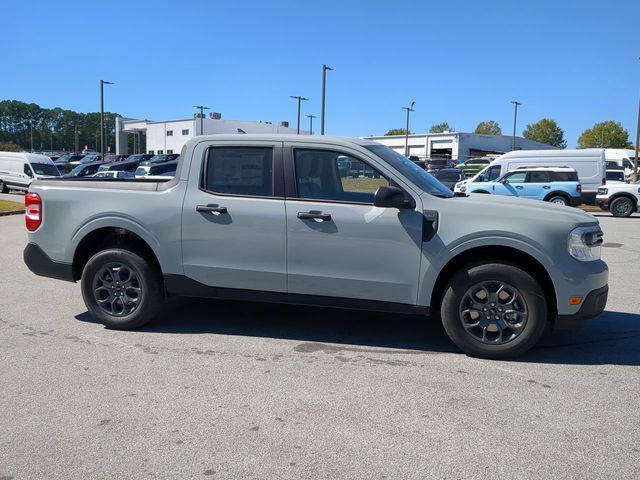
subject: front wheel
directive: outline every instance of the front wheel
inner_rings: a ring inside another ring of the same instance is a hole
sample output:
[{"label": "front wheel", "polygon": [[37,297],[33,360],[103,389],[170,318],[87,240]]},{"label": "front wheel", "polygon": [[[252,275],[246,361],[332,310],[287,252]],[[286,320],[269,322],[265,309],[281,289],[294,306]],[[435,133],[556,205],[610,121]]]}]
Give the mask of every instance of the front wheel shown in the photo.
[{"label": "front wheel", "polygon": [[634,205],[633,201],[629,198],[625,197],[620,197],[613,200],[610,205],[609,209],[613,216],[618,217],[629,217],[633,213],[634,209]]},{"label": "front wheel", "polygon": [[545,331],[547,316],[546,300],[540,286],[527,272],[513,265],[498,263],[493,263],[460,269],[451,279],[445,290],[441,306],[441,316],[444,327],[451,340],[462,350],[470,356],[497,359],[517,356],[523,354],[537,343]]},{"label": "front wheel", "polygon": [[99,252],[90,258],[83,271],[81,281],[82,294],[86,307],[92,316],[109,328],[120,329],[132,329],[143,325],[151,320],[158,312],[164,300],[163,285],[160,272],[138,252],[115,248]]}]

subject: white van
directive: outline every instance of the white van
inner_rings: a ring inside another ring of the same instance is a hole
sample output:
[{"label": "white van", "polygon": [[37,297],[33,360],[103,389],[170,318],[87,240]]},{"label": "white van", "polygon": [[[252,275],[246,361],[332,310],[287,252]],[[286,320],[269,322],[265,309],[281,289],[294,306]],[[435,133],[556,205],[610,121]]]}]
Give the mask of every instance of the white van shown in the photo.
[{"label": "white van", "polygon": [[[594,203],[597,189],[606,183],[605,164],[605,155],[603,149],[555,149],[551,150],[518,150],[501,155],[473,177],[464,183],[470,183],[474,181],[491,181],[510,171],[523,167],[534,167],[538,166],[553,167],[569,167],[576,170],[582,186],[582,201],[586,203]],[[454,191],[459,191],[462,181],[455,187]]]},{"label": "white van", "polygon": [[34,179],[59,177],[60,173],[56,166],[50,158],[44,155],[21,152],[0,152],[0,192],[5,193],[10,189],[28,191],[29,186]]},{"label": "white van", "polygon": [[605,154],[606,168],[611,169],[619,169],[624,170],[625,177],[629,179],[633,172],[633,166],[635,154],[635,150],[629,149],[605,149]]}]

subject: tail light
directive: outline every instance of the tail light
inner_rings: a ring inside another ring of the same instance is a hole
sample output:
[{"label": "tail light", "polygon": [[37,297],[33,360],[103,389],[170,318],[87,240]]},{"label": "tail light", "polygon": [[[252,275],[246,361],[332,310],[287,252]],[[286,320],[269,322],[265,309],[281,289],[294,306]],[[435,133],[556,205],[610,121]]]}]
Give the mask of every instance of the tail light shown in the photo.
[{"label": "tail light", "polygon": [[32,232],[38,229],[42,222],[42,202],[40,196],[35,193],[28,193],[25,197],[25,217],[26,227],[28,231]]},{"label": "tail light", "polygon": [[577,192],[580,193],[582,192],[582,187],[580,183],[577,186]]}]

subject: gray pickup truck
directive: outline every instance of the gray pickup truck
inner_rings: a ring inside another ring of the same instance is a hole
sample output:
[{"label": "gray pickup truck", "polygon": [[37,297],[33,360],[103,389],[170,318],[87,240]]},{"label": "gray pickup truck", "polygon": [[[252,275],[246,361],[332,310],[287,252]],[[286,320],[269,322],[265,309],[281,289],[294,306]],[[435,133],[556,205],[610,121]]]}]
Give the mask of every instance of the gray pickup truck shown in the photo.
[{"label": "gray pickup truck", "polygon": [[[600,314],[607,301],[608,267],[600,258],[602,232],[595,217],[576,209],[516,198],[481,195],[457,196],[414,163],[385,146],[365,140],[309,136],[257,135],[221,135],[195,137],[184,146],[175,178],[165,182],[109,179],[36,180],[25,200],[28,243],[23,257],[33,273],[70,281],[79,281],[88,312],[110,328],[132,329],[152,320],[168,295],[177,295],[289,303],[429,315],[440,319],[453,342],[469,355],[496,359],[521,354],[536,344],[547,326],[571,325]],[[351,172],[374,172],[367,175],[342,175],[339,168],[346,158]]]}]

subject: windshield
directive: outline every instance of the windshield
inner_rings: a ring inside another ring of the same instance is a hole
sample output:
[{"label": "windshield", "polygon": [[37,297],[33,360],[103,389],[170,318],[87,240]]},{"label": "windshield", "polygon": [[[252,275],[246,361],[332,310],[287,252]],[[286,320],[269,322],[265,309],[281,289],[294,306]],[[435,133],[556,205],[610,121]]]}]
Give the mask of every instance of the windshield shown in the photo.
[{"label": "windshield", "polygon": [[31,166],[36,175],[45,176],[60,176],[60,173],[56,166],[52,164],[36,163],[31,163]]},{"label": "windshield", "polygon": [[142,167],[138,167],[135,171],[135,175],[137,176],[140,176],[147,175],[149,171],[149,167],[148,167],[140,166]]},{"label": "windshield", "polygon": [[448,198],[453,196],[453,192],[423,169],[407,158],[388,147],[383,145],[367,145],[364,147],[384,160],[413,183],[425,192],[435,196]]}]

